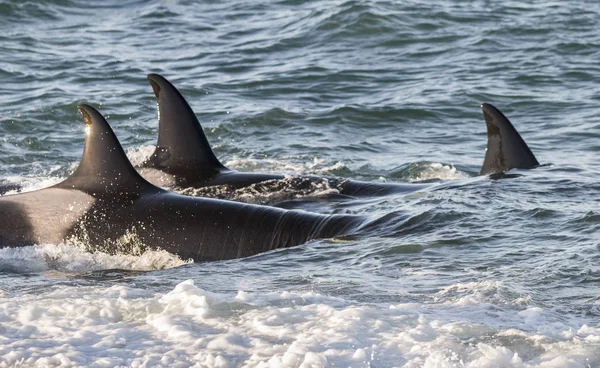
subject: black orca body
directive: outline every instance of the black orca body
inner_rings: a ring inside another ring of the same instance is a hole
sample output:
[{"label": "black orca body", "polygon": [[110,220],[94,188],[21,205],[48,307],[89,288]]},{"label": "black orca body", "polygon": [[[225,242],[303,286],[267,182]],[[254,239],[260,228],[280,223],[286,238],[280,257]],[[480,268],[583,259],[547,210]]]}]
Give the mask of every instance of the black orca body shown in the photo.
[{"label": "black orca body", "polygon": [[[235,190],[264,182],[284,179],[285,175],[265,173],[239,172],[225,167],[216,157],[211,148],[200,124],[188,103],[175,87],[164,78],[156,74],[149,74],[148,78],[157,98],[159,113],[159,129],[157,146],[149,159],[136,168],[140,174],[153,184],[163,187],[200,188],[225,185]],[[537,159],[511,123],[500,111],[490,104],[483,104],[481,108],[486,122],[488,138],[485,159],[480,171],[480,175],[500,173],[514,168],[529,169],[539,166]],[[304,185],[309,181],[321,183],[326,182],[330,188],[337,189],[341,195],[358,196],[372,196],[412,192],[431,187],[427,184],[392,184],[361,182],[338,178],[308,177],[299,178]],[[0,195],[22,188],[17,184],[0,184]]]},{"label": "black orca body", "polygon": [[118,251],[119,246],[128,247],[132,241],[152,249],[161,249],[195,261],[210,261],[245,257],[273,249],[298,245],[312,239],[333,237],[355,232],[365,220],[361,217],[341,215],[327,216],[213,199],[191,197],[170,193],[151,184],[142,178],[131,165],[112,130],[103,117],[90,106],[82,105],[78,107],[84,118],[86,137],[83,155],[77,170],[63,182],[48,188],[31,192],[0,197],[0,247],[10,247],[48,243],[58,243],[71,239],[82,239],[95,249]]},{"label": "black orca body", "polygon": [[[269,180],[281,180],[286,176],[279,174],[240,172],[227,168],[217,159],[210,146],[202,128],[192,109],[178,90],[166,79],[156,74],[149,74],[148,79],[154,91],[157,100],[159,115],[159,128],[157,146],[150,158],[140,165],[137,169],[148,181],[160,186],[174,186],[182,188],[198,188],[221,185],[225,185],[238,189]],[[341,195],[356,196],[374,196],[413,192],[430,187],[430,184],[392,184],[363,182],[337,178],[308,177],[302,177],[317,182],[327,181],[330,188],[337,189]]]},{"label": "black orca body", "polygon": [[[202,128],[192,109],[178,90],[165,78],[156,74],[149,74],[148,78],[156,96],[159,114],[159,129],[157,145],[153,154],[143,163],[137,169],[148,181],[160,186],[187,188],[199,188],[222,185],[238,189],[269,180],[281,180],[285,175],[262,173],[240,172],[227,168],[217,159],[210,146]],[[508,119],[490,104],[483,104],[482,108],[487,125],[488,139],[485,159],[479,175],[498,173],[515,168],[528,169],[539,165],[532,153]],[[330,187],[338,190],[340,194],[351,196],[377,196],[412,192],[432,187],[428,184],[391,184],[363,182],[337,178],[322,178],[309,176],[303,178],[317,182],[327,181]]]},{"label": "black orca body", "polygon": [[480,171],[480,175],[500,173],[512,169],[530,169],[540,165],[525,142],[509,120],[496,108],[489,104],[482,104],[481,108],[486,122],[488,139],[486,153],[483,165]]}]

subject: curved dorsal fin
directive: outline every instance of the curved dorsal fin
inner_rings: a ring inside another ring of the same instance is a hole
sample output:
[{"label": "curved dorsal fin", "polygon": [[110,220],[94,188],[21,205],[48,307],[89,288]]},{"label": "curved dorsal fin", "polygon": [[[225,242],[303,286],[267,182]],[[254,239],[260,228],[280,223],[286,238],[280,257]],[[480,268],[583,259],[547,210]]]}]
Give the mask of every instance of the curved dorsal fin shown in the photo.
[{"label": "curved dorsal fin", "polygon": [[182,95],[169,81],[157,74],[149,74],[147,77],[154,91],[157,100],[159,120],[159,128],[157,146],[153,154],[142,166],[155,168],[184,178],[195,177],[210,178],[225,168],[214,155],[202,128],[192,109]]},{"label": "curved dorsal fin", "polygon": [[539,165],[537,160],[527,145],[508,119],[497,109],[488,103],[481,106],[486,123],[488,139],[485,158],[480,173],[482,175],[501,172],[515,168],[524,169],[529,169]]},{"label": "curved dorsal fin", "polygon": [[64,181],[55,186],[66,189],[78,189],[97,196],[105,194],[135,195],[150,189],[158,189],[141,177],[132,166],[110,126],[101,114],[91,106],[84,104],[77,106],[83,118],[85,127],[85,139],[83,155],[75,172]]}]

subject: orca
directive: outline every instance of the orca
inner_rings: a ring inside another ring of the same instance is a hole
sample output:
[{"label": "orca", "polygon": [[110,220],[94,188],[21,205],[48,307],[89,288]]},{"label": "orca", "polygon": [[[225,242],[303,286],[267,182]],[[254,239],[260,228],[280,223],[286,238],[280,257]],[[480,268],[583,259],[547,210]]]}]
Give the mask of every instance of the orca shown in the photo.
[{"label": "orca", "polygon": [[[189,188],[199,188],[224,185],[238,189],[262,182],[284,179],[284,175],[267,173],[239,172],[228,168],[220,162],[212,150],[199,121],[188,103],[179,91],[165,78],[157,74],[149,74],[147,77],[153,89],[157,101],[159,126],[157,145],[152,155],[136,169],[147,179],[158,186]],[[480,175],[499,173],[515,168],[526,169],[533,168],[539,165],[531,151],[507,118],[498,110],[489,104],[482,104],[482,108],[487,127],[488,138],[485,159],[480,171]],[[380,196],[401,193],[408,193],[430,188],[433,184],[394,184],[366,182],[337,178],[323,178],[311,176],[300,177],[304,186],[307,180],[320,183],[325,181],[330,188],[337,189],[341,195],[354,196]]]},{"label": "orca", "polygon": [[130,163],[111,128],[99,112],[87,105],[79,105],[78,109],[83,117],[85,130],[84,151],[78,167],[65,181],[45,189],[0,197],[0,247],[12,247],[80,240],[94,250],[102,250],[110,252],[129,251],[135,246],[153,249],[161,249],[198,262],[241,258],[278,248],[296,246],[310,240],[355,234],[366,221],[364,217],[349,215],[322,215],[215,199],[192,197],[172,193],[157,187],[142,178]]},{"label": "orca", "polygon": [[506,116],[491,104],[483,103],[481,107],[487,128],[487,145],[485,157],[479,175],[498,174],[513,169],[531,169],[539,166],[539,163],[523,139]]},{"label": "orca", "polygon": [[[224,185],[238,189],[261,183],[284,179],[285,175],[264,173],[240,172],[229,169],[219,162],[212,150],[198,120],[187,102],[175,87],[164,78],[156,74],[149,74],[148,78],[156,95],[159,111],[159,131],[157,145],[151,157],[136,168],[143,177],[155,185],[163,187],[198,188]],[[487,129],[487,145],[485,157],[479,175],[499,174],[512,169],[531,169],[540,165],[528,146],[506,116],[491,104],[485,103],[481,106]],[[331,188],[338,189],[341,195],[358,196],[373,196],[416,191],[430,188],[430,184],[393,184],[361,182],[338,178],[323,178],[307,176],[291,181],[305,187],[310,182],[325,183]],[[0,188],[0,196],[10,191],[20,191],[21,186],[17,184],[2,184]],[[272,185],[276,190],[280,186]]]},{"label": "orca", "polygon": [[[151,156],[136,169],[153,184],[166,187],[197,188],[224,185],[238,189],[269,180],[280,180],[286,177],[280,174],[241,172],[229,169],[218,160],[211,148],[204,132],[194,112],[180,92],[165,78],[157,74],[149,74],[147,77],[153,89],[157,101],[159,121],[158,139],[155,150]],[[414,192],[431,187],[431,184],[395,184],[364,182],[338,178],[326,178],[310,176],[301,177],[320,183],[325,180],[330,188],[337,189],[341,195],[352,196],[379,196],[391,194]]]}]

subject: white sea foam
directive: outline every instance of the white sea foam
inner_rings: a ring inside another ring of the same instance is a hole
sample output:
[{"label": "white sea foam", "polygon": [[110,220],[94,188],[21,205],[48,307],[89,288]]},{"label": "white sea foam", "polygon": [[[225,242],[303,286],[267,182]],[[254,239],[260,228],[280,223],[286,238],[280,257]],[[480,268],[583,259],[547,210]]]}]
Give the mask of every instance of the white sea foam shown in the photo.
[{"label": "white sea foam", "polygon": [[[309,173],[314,174],[321,174],[344,168],[344,164],[340,162],[327,165],[325,160],[315,157],[309,160],[302,158],[302,161],[294,160],[297,157],[284,157],[280,159],[246,157],[244,158],[236,157],[224,162],[224,165],[232,169],[243,171],[260,172],[275,172],[290,175],[297,175]],[[149,158],[154,151],[155,147],[154,145],[134,147],[125,150],[129,159],[134,166],[139,165]]]},{"label": "white sea foam", "polygon": [[[0,366],[80,366],[103,367],[125,366],[138,367],[160,366],[195,367],[311,367],[338,366],[363,367],[373,366],[434,367],[576,367],[597,366],[600,362],[598,347],[600,328],[585,325],[556,327],[555,335],[544,335],[536,323],[526,328],[500,328],[470,321],[460,308],[412,303],[384,306],[354,305],[343,300],[313,293],[280,292],[260,293],[242,291],[232,294],[216,294],[201,289],[190,280],[180,283],[166,294],[126,286],[98,287],[76,287],[58,286],[43,292],[14,296],[0,295]],[[496,318],[523,318],[517,311],[495,309]]]},{"label": "white sea foam", "polygon": [[[330,176],[332,171],[341,170],[346,168],[345,164],[339,161],[329,165],[325,160],[315,157],[311,161],[295,162],[288,160],[285,161],[274,159],[236,158],[226,162],[226,166],[243,171],[254,171],[277,172],[283,173],[289,175],[308,175],[313,174]],[[431,180],[435,179],[444,180],[451,180],[468,178],[468,175],[460,171],[453,165],[445,165],[441,163],[419,162],[410,165],[410,171],[414,171],[414,175],[411,175],[407,180],[414,181]],[[383,182],[389,181],[382,177],[379,180]]]},{"label": "white sea foam", "polygon": [[[225,162],[225,166],[241,171],[260,172],[270,172],[279,173],[292,176],[303,175],[320,175],[331,176],[331,172],[345,169],[346,165],[340,161],[333,163],[329,163],[324,159],[317,157],[313,157],[310,160],[305,157],[284,157],[280,159],[267,158],[241,157],[235,157]],[[445,180],[467,179],[470,176],[458,170],[454,165],[446,165],[441,163],[421,162],[411,164],[411,171],[415,171],[414,175],[407,179],[411,181],[434,180],[434,179]],[[138,165],[144,162],[154,151],[154,145],[129,148],[126,152],[128,157],[133,165]],[[382,177],[380,181],[384,182],[389,181]]]},{"label": "white sea foam", "polygon": [[39,245],[15,248],[0,248],[0,270],[16,271],[20,273],[33,272],[40,272],[50,270],[55,270],[67,272],[78,272],[111,269],[136,270],[145,271],[176,267],[188,263],[176,256],[164,251],[146,251],[139,255],[131,255],[121,254],[113,255],[101,252],[87,252],[83,246],[75,244],[45,244]]},{"label": "white sea foam", "polygon": [[237,189],[227,185],[214,186],[201,188],[186,188],[181,190],[173,189],[178,193],[185,195],[218,198],[224,198],[244,202],[258,204],[269,204],[304,197],[324,197],[337,194],[339,190],[332,187],[329,181],[325,179],[321,180],[315,180],[297,176],[288,176],[281,179],[268,180]]},{"label": "white sea foam", "polygon": [[151,156],[155,149],[155,145],[146,145],[148,146],[131,147],[126,150],[126,154],[132,165],[136,166],[140,165]]},{"label": "white sea foam", "polygon": [[[27,192],[42,189],[56,184],[65,179],[57,174],[62,168],[62,166],[58,165],[53,167],[48,170],[44,170],[41,172],[33,172],[33,176],[20,176],[18,175],[8,176],[2,179],[7,183],[19,185],[20,189],[7,192],[6,194],[15,194],[19,192]],[[74,171],[77,166],[77,163],[73,163],[69,165],[68,171],[70,172]]]},{"label": "white sea foam", "polygon": [[428,163],[420,168],[420,172],[415,178],[411,178],[411,181],[431,180],[434,179],[447,180],[464,179],[468,177],[466,174],[456,169],[455,165],[446,165],[439,163]]},{"label": "white sea foam", "polygon": [[290,175],[319,174],[326,174],[332,171],[342,169],[346,166],[341,162],[336,162],[332,164],[328,164],[325,160],[314,156],[311,160],[307,160],[303,156],[302,161],[298,162],[296,157],[283,157],[283,159],[270,159],[266,158],[260,159],[250,157],[246,158],[241,158],[237,157],[226,162],[225,165],[233,169],[244,171],[252,171],[275,172]]}]

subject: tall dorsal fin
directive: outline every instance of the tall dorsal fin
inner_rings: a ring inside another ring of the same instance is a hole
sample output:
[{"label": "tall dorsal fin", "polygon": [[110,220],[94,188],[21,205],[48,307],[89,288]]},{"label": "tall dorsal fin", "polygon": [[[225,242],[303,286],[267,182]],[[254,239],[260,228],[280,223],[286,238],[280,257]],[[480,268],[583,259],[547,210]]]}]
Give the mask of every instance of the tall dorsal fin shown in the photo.
[{"label": "tall dorsal fin", "polygon": [[527,145],[508,119],[497,109],[488,103],[481,106],[486,123],[488,139],[485,158],[480,173],[482,175],[501,172],[515,168],[524,169],[529,169],[539,165],[537,160]]},{"label": "tall dorsal fin", "polygon": [[101,114],[91,106],[84,104],[77,106],[83,118],[85,129],[85,140],[83,154],[79,165],[75,172],[64,181],[55,186],[66,189],[78,189],[97,196],[101,196],[105,194],[135,195],[148,190],[159,190],[140,176],[132,166],[110,126]]},{"label": "tall dorsal fin", "polygon": [[142,166],[155,168],[179,176],[184,179],[210,178],[225,168],[214,155],[203,130],[192,109],[182,95],[169,81],[157,74],[149,74],[147,77],[154,91],[157,100],[159,121],[159,127],[157,147],[152,155]]}]

